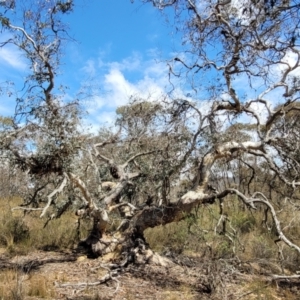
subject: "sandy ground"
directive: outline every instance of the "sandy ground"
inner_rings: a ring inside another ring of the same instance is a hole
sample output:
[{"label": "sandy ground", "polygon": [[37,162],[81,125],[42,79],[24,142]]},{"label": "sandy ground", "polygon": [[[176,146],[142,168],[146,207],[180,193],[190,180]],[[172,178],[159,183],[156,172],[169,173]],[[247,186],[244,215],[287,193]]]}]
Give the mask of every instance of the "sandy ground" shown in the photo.
[{"label": "sandy ground", "polygon": [[[183,257],[178,265],[170,268],[165,268],[158,266],[143,265],[129,267],[117,276],[105,283],[99,285],[87,286],[95,283],[108,272],[101,259],[91,259],[77,253],[67,252],[37,251],[25,256],[17,256],[10,258],[0,251],[0,293],[0,299],[17,299],[13,296],[18,292],[23,295],[23,299],[113,299],[117,300],[142,299],[174,300],[179,299],[257,299],[273,299],[298,299],[300,286],[295,283],[292,290],[290,286],[286,288],[270,284],[264,276],[259,277],[253,274],[244,274],[220,261],[213,264],[194,258]],[[72,284],[68,286],[61,285]]]}]

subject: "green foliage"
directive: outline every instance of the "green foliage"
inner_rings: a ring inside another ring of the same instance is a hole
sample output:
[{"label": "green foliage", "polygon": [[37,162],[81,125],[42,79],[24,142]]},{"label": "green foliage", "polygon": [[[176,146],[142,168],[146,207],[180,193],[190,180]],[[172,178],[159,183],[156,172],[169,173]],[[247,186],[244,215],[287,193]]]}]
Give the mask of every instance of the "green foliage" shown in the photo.
[{"label": "green foliage", "polygon": [[0,244],[7,246],[8,246],[12,243],[19,243],[23,242],[27,239],[29,238],[29,230],[28,226],[24,223],[24,219],[21,217],[13,217],[9,218],[1,219],[0,228]]},{"label": "green foliage", "polygon": [[257,258],[257,259],[261,258],[262,259],[266,259],[275,258],[277,253],[274,243],[267,235],[262,235],[264,236],[260,236],[253,238],[253,239],[251,247],[253,258]]},{"label": "green foliage", "polygon": [[74,4],[72,0],[68,0],[64,2],[62,1],[58,1],[56,5],[56,9],[57,11],[61,11],[63,13],[67,13],[72,11],[73,7]]},{"label": "green foliage", "polygon": [[242,234],[251,232],[256,226],[256,220],[254,216],[253,215],[246,212],[241,211],[237,214],[234,214],[232,217],[232,223],[233,227],[240,231]]},{"label": "green foliage", "polygon": [[[62,218],[51,220],[44,228],[45,220],[39,218],[39,214],[34,212],[24,215],[19,211],[11,212],[8,200],[2,199],[0,207],[0,247],[3,246],[6,250],[6,252],[12,255],[19,253],[25,254],[35,249],[52,250],[61,250],[73,248],[78,243],[80,239],[86,237],[90,229],[91,225],[89,221],[81,221],[79,228],[76,216],[75,217],[73,212],[69,212]],[[12,206],[21,200],[14,199],[10,201]]]},{"label": "green foliage", "polygon": [[213,254],[213,256],[217,259],[223,259],[235,257],[234,256],[232,248],[232,245],[230,241],[226,239],[223,239],[216,243],[217,239],[215,239],[216,244],[214,246],[212,250]]},{"label": "green foliage", "polygon": [[27,242],[30,237],[29,228],[26,223],[22,215],[14,216],[12,213],[9,206],[9,202],[5,199],[0,199],[0,207],[1,211],[0,216],[0,246],[4,246],[11,252],[13,252],[16,245],[20,245]]},{"label": "green foliage", "polygon": [[36,226],[31,229],[31,237],[28,241],[28,246],[39,249],[48,250],[59,250],[66,249],[74,247],[79,240],[78,238],[76,224],[74,218],[66,217],[67,218],[53,220],[49,222],[45,228],[42,228],[42,224],[38,224],[38,220],[35,220]]},{"label": "green foliage", "polygon": [[0,21],[2,26],[8,26],[9,24],[9,19],[0,15]]},{"label": "green foliage", "polygon": [[168,224],[164,226],[160,226],[153,229],[147,229],[145,232],[145,237],[147,241],[153,249],[157,251],[162,252],[167,249],[171,250],[173,252],[177,253],[181,253],[184,249],[188,236],[188,227],[186,221],[180,221],[182,222]]},{"label": "green foliage", "polygon": [[[239,204],[238,200],[233,200],[225,202],[225,208],[228,212],[228,217],[231,223],[226,226],[227,230],[225,233],[219,234],[216,228],[219,218],[219,206],[216,204],[206,207],[200,207],[199,211],[195,214],[196,218],[192,217],[188,217],[181,222],[146,230],[145,235],[147,242],[157,251],[164,253],[170,251],[176,255],[183,253],[186,255],[205,257],[208,259],[231,259],[238,257],[240,261],[251,262],[257,262],[262,272],[280,273],[281,267],[294,272],[298,270],[300,258],[299,253],[280,242],[279,245],[282,249],[283,258],[278,256],[278,245],[274,242],[277,238],[269,227],[262,224],[265,216],[263,211],[259,213],[253,214],[243,206]],[[282,215],[282,221],[289,223],[288,215]],[[296,235],[296,227],[293,227],[295,237],[300,235],[298,231]],[[272,224],[271,219],[268,223]]]},{"label": "green foliage", "polygon": [[147,101],[143,100],[138,100],[140,101],[134,100],[133,104],[122,106],[117,108],[116,112],[121,118],[125,118],[129,117],[131,118],[135,117],[139,117],[140,119],[151,118],[155,117],[156,113],[162,110],[162,106],[160,104]]},{"label": "green foliage", "polygon": [[0,129],[1,131],[7,129],[11,128],[14,124],[13,119],[9,117],[6,117],[0,116]]}]

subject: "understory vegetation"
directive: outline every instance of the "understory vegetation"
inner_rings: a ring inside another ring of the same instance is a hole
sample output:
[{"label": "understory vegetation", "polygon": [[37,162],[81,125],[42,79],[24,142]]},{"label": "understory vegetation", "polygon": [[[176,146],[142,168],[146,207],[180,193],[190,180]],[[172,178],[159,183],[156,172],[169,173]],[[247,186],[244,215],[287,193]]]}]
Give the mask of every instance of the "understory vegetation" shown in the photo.
[{"label": "understory vegetation", "polygon": [[[299,272],[299,263],[300,257],[298,252],[285,245],[277,244],[278,238],[273,222],[265,219],[266,215],[264,209],[254,213],[234,198],[224,204],[224,210],[229,212],[227,223],[228,229],[224,230],[224,225],[220,219],[220,208],[219,204],[208,205],[201,209],[195,209],[185,220],[145,230],[145,237],[151,248],[162,255],[171,259],[178,264],[190,268],[194,266],[193,259],[198,259],[212,265],[225,263],[228,267],[235,266],[243,273],[252,274],[254,278],[245,280],[241,286],[241,294],[248,294],[255,299],[274,299],[278,293],[278,286],[259,279],[273,274],[284,274],[288,276]],[[40,219],[38,214],[33,212],[25,214],[19,211],[12,211],[10,205],[17,206],[22,199],[15,198],[1,200],[0,226],[1,235],[0,244],[0,254],[4,257],[21,257],[37,251],[56,251],[70,253],[81,253],[78,244],[88,233],[92,228],[92,220],[86,220],[79,225],[78,218],[74,216],[74,212],[70,211],[62,218],[50,222],[44,227],[45,221]],[[27,297],[42,299],[56,298],[58,295],[48,277],[40,274],[36,271],[22,270],[22,262],[17,268],[4,268],[0,273],[0,299],[27,299]],[[283,224],[290,224],[289,231],[291,239],[295,242],[299,241],[300,233],[299,218],[295,218],[292,226],[289,214],[285,212],[281,218]],[[165,299],[195,299],[191,290],[183,285],[179,289],[179,295],[166,287],[164,295]],[[285,295],[286,299],[297,299],[298,294],[291,292],[291,288],[283,288],[281,296]],[[102,299],[98,292],[87,287],[84,292],[90,295],[90,299]],[[66,281],[63,275],[58,273],[52,274],[53,280]],[[112,225],[107,231],[115,231],[116,226]],[[114,260],[121,254],[115,253]],[[120,223],[121,219],[116,218],[115,222]],[[286,208],[288,212],[291,207],[287,204]],[[234,274],[227,274],[228,278]]]},{"label": "understory vegetation", "polygon": [[[156,227],[145,230],[145,237],[151,248],[160,253],[174,258],[181,254],[215,260],[224,259],[235,259],[244,264],[256,263],[263,273],[269,270],[270,274],[283,271],[287,274],[298,272],[300,256],[298,252],[285,245],[277,244],[278,236],[272,220],[267,221],[264,209],[254,213],[234,198],[224,204],[224,209],[230,213],[226,214],[226,225],[223,223],[219,205],[215,204],[196,209],[182,221]],[[84,220],[79,224],[74,212],[69,211],[64,217],[45,224],[45,221],[39,218],[39,214],[34,212],[27,213],[11,210],[11,205],[15,206],[22,200],[18,198],[2,199],[0,207],[0,229],[1,233],[0,242],[1,252],[8,256],[25,255],[35,250],[55,251],[74,250],[92,228],[92,220]],[[282,213],[282,224],[288,224],[287,228],[291,239],[296,243],[300,238],[300,217],[292,221],[288,212],[292,207],[287,204],[286,211]],[[114,225],[109,228],[107,232],[113,232],[118,226]],[[117,217],[114,222],[118,224],[123,220]],[[228,228],[224,230],[224,225]]]}]

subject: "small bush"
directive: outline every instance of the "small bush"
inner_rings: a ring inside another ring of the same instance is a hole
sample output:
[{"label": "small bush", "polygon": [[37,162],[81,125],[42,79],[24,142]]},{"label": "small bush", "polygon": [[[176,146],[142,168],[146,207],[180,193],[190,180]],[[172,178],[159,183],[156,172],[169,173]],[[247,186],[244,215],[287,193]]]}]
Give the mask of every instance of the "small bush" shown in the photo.
[{"label": "small bush", "polygon": [[175,252],[182,252],[186,241],[188,237],[188,224],[184,221],[177,223],[171,223],[164,226],[160,226],[152,229],[147,229],[145,232],[145,237],[151,248],[155,250],[160,252],[167,248]]},{"label": "small bush", "polygon": [[240,212],[236,214],[235,214],[232,219],[233,226],[242,233],[242,234],[252,232],[256,225],[256,220],[253,215],[248,214],[244,212]]},{"label": "small bush", "polygon": [[213,250],[214,256],[216,259],[220,259],[231,258],[233,255],[232,244],[227,240],[222,240],[214,246],[213,245]]},{"label": "small bush", "polygon": [[29,238],[30,234],[29,233],[29,229],[22,218],[20,217],[14,217],[10,215],[6,215],[6,218],[1,218],[0,221],[0,245],[12,248],[15,244],[19,244],[25,241]]},{"label": "small bush", "polygon": [[21,274],[17,271],[13,270],[4,270],[6,271],[0,273],[0,299],[11,300],[20,300],[24,299],[24,294],[22,282],[22,278]]},{"label": "small bush", "polygon": [[42,298],[46,298],[55,296],[55,293],[52,287],[52,283],[46,281],[48,280],[43,276],[33,276],[29,281],[29,286],[27,290],[26,291],[26,295],[32,297]]},{"label": "small bush", "polygon": [[73,212],[68,212],[63,216],[61,218],[52,220],[44,227],[46,220],[39,217],[40,212],[32,212],[24,214],[24,212],[20,210],[11,211],[11,207],[15,207],[19,205],[21,199],[15,198],[9,199],[0,199],[0,247],[2,246],[6,248],[6,253],[13,255],[20,254],[25,255],[34,249],[55,250],[61,250],[71,248],[77,244],[80,239],[87,237],[91,224],[90,220],[82,221],[79,229],[78,226],[77,218]]},{"label": "small bush", "polygon": [[[46,227],[43,227],[44,223],[44,220],[36,219],[35,224],[31,224],[31,233],[30,238],[28,241],[28,246],[33,247],[37,249],[50,250],[59,250],[71,248],[75,246],[81,237],[78,236],[76,219],[71,212],[59,219],[55,219],[49,222]],[[84,232],[86,229],[84,226]]]},{"label": "small bush", "polygon": [[299,272],[300,270],[300,255],[296,250],[289,247],[285,245],[283,245],[283,249],[282,252],[284,260],[280,262],[282,263],[283,268],[287,269],[293,272]]},{"label": "small bush", "polygon": [[271,300],[276,299],[272,288],[270,285],[258,280],[254,280],[247,286],[247,290],[249,294],[253,295],[252,299]]},{"label": "small bush", "polygon": [[269,239],[263,236],[261,236],[256,238],[255,237],[255,241],[253,241],[252,248],[252,252],[254,257],[256,258],[260,258],[267,259],[273,257],[274,257],[274,249],[273,245],[270,244]]}]

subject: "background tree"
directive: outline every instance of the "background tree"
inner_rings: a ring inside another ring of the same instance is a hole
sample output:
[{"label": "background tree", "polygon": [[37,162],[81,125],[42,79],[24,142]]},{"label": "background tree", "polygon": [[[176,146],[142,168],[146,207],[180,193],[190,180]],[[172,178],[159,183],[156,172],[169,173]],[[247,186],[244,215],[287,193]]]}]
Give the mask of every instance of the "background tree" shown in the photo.
[{"label": "background tree", "polygon": [[[11,44],[18,49],[27,60],[29,67],[28,73],[22,91],[15,91],[7,90],[11,98],[15,97],[16,105],[15,114],[11,120],[11,126],[5,128],[1,132],[1,150],[7,154],[11,163],[11,168],[18,168],[27,173],[28,186],[35,191],[31,192],[25,196],[25,203],[37,206],[39,201],[45,202],[46,198],[42,194],[42,190],[52,190],[58,187],[58,183],[64,172],[71,169],[74,157],[77,153],[80,142],[78,129],[79,109],[77,100],[66,102],[64,98],[64,85],[59,85],[56,81],[63,46],[69,38],[65,26],[61,20],[61,16],[71,11],[73,5],[71,1],[47,1],[43,2],[29,1],[24,2],[2,1],[0,19],[3,32],[6,32],[7,39],[1,42],[1,47]],[[49,197],[48,204],[52,201]]]}]

